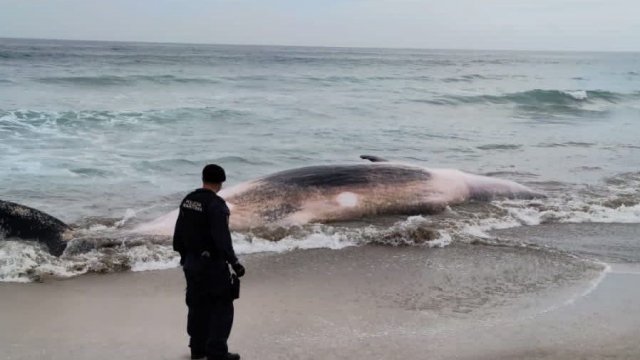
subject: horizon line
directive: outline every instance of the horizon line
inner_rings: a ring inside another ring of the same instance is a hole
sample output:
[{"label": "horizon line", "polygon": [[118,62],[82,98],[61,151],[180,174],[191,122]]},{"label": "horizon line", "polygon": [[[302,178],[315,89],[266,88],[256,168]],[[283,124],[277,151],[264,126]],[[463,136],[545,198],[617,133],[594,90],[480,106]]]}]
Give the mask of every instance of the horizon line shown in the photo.
[{"label": "horizon line", "polygon": [[0,40],[33,40],[81,42],[114,43],[150,44],[179,45],[198,45],[221,46],[273,47],[310,48],[345,49],[395,50],[420,50],[443,51],[484,51],[489,52],[493,51],[500,52],[546,52],[569,53],[640,53],[640,50],[578,50],[572,49],[566,50],[544,49],[526,49],[488,48],[484,49],[464,48],[438,48],[416,47],[395,47],[373,46],[355,46],[333,45],[305,45],[283,44],[264,44],[242,43],[219,43],[197,42],[188,42],[137,40],[102,40],[59,38],[19,37],[4,37],[0,36]]}]

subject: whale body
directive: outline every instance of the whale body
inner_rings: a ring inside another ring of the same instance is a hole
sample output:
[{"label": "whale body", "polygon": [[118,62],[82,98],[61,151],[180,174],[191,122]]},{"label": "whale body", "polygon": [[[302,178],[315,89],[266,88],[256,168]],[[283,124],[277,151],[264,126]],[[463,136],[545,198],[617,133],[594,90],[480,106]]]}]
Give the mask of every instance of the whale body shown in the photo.
[{"label": "whale body", "polygon": [[[230,228],[236,231],[242,231],[273,226],[282,227],[350,220],[369,216],[399,214],[405,215],[432,214],[443,211],[447,206],[459,204],[471,200],[487,201],[498,197],[527,199],[544,196],[527,187],[512,181],[467,173],[453,169],[430,169],[418,166],[384,161],[379,158],[362,156],[374,162],[363,164],[310,166],[283,171],[221,190],[218,194],[226,201],[231,211]],[[174,210],[166,215],[137,227],[134,232],[157,235],[172,235],[179,210]]]},{"label": "whale body", "polygon": [[[468,173],[453,169],[431,169],[408,164],[390,162],[374,156],[361,156],[373,162],[360,164],[307,166],[283,171],[223,189],[218,193],[227,203],[231,211],[229,222],[230,228],[235,231],[304,225],[310,223],[324,223],[349,220],[378,215],[401,215],[432,214],[444,211],[446,207],[472,200],[487,201],[499,197],[527,199],[544,196],[521,184],[508,180]],[[45,244],[52,255],[61,256],[72,236],[72,229],[57,218],[35,209],[11,202],[0,200],[0,233],[7,237],[36,240]],[[179,210],[177,209],[154,220],[140,225],[130,231],[137,234],[169,236],[173,233]]]}]

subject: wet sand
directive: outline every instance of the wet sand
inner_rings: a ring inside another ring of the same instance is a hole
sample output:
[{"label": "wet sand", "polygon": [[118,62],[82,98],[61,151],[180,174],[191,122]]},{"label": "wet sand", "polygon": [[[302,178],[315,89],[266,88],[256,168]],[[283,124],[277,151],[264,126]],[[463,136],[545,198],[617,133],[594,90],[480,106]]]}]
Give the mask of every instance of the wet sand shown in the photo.
[{"label": "wet sand", "polygon": [[[576,261],[545,255],[526,249],[466,245],[435,249],[414,247],[396,248],[369,246],[339,250],[309,250],[278,254],[255,255],[244,259],[249,272],[244,279],[241,299],[236,302],[236,320],[230,341],[231,350],[240,352],[245,359],[640,359],[640,272],[628,266],[625,273],[611,272],[602,277],[599,268]],[[179,269],[160,271],[83,276],[66,280],[53,280],[32,284],[0,284],[0,346],[3,359],[142,359],[188,359],[185,325],[186,308],[183,301],[183,278]],[[582,297],[597,282],[595,289]]]}]

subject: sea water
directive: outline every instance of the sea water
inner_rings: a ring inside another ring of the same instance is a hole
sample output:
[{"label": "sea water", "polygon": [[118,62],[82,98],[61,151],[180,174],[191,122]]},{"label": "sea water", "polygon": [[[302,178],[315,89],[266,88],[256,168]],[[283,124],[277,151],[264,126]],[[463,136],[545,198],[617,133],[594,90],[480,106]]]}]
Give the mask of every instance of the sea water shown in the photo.
[{"label": "sea water", "polygon": [[547,199],[475,203],[449,208],[444,214],[359,220],[348,224],[318,224],[286,233],[275,241],[253,234],[233,234],[238,253],[277,252],[318,247],[339,248],[369,243],[424,245],[413,238],[419,229],[431,229],[439,235],[426,245],[442,247],[452,243],[497,242],[490,230],[558,223],[640,223],[640,53],[532,52],[163,44],[0,39],[0,199],[35,207],[76,226],[76,237],[83,242],[58,260],[37,245],[8,239],[0,242],[0,281],[28,281],[45,274],[68,276],[91,271],[145,270],[178,266],[169,239],[132,238],[122,235],[128,228],[173,210],[186,193],[199,186],[200,171],[206,163],[217,163],[226,168],[230,185],[282,170],[308,165],[359,164],[359,155],[368,154],[431,168],[451,168],[514,180],[548,195]]}]

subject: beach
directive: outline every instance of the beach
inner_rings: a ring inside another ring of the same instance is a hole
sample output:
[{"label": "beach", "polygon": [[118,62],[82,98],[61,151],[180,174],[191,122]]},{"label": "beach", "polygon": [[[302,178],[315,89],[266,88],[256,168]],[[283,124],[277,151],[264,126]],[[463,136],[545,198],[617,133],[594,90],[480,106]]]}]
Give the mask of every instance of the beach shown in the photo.
[{"label": "beach", "polygon": [[[229,349],[240,352],[244,359],[629,359],[640,357],[640,301],[640,268],[636,265],[605,267],[561,254],[540,256],[539,251],[526,248],[479,245],[453,245],[443,248],[397,247],[369,245],[338,250],[321,249],[300,250],[279,254],[259,254],[242,257],[249,272],[243,280],[241,298],[235,303],[236,316]],[[141,358],[188,359],[187,337],[185,332],[186,310],[183,297],[184,280],[180,269],[133,273],[95,274],[64,280],[49,279],[42,283],[20,284],[0,283],[0,308],[2,315],[0,342],[4,359],[49,358],[134,359]],[[495,265],[483,269],[477,265],[486,261]]]}]

